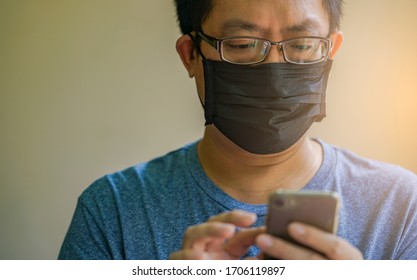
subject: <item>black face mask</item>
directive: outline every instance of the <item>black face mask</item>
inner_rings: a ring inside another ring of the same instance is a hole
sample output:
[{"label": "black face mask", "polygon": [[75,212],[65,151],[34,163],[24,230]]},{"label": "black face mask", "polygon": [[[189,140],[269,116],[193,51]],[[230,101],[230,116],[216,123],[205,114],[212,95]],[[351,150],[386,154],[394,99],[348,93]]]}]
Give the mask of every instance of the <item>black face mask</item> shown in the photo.
[{"label": "black face mask", "polygon": [[295,144],[310,127],[314,121],[319,121],[325,117],[325,93],[332,62],[328,60],[314,65],[297,65],[286,63],[277,63],[261,64],[253,66],[236,65],[220,61],[214,61],[203,59],[205,86],[205,99],[204,106],[206,125],[214,124],[218,130],[236,144],[248,152],[256,154],[269,154],[281,152]]}]

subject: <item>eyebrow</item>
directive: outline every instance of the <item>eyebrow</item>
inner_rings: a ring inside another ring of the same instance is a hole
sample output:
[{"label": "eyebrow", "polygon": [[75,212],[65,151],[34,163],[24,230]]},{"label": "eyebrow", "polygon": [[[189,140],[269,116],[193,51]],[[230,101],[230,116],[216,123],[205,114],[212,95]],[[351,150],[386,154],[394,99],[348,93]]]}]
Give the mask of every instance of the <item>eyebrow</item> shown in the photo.
[{"label": "eyebrow", "polygon": [[313,19],[307,19],[302,22],[298,24],[296,24],[285,28],[284,27],[282,31],[285,33],[300,33],[304,32],[315,33],[319,33],[321,29],[321,26],[319,22]]},{"label": "eyebrow", "polygon": [[[234,36],[237,32],[242,31],[252,32],[265,34],[267,30],[254,23],[247,21],[239,19],[230,19],[223,23],[221,29],[221,34],[220,32],[221,37]],[[320,33],[321,27],[320,22],[316,20],[309,18],[299,23],[283,28],[280,32],[287,33],[304,33],[302,32],[311,33]]]},{"label": "eyebrow", "polygon": [[258,32],[262,32],[265,30],[264,29],[257,25],[253,23],[239,19],[230,19],[222,24],[221,33],[222,36],[229,36],[233,35],[237,32],[241,31]]}]

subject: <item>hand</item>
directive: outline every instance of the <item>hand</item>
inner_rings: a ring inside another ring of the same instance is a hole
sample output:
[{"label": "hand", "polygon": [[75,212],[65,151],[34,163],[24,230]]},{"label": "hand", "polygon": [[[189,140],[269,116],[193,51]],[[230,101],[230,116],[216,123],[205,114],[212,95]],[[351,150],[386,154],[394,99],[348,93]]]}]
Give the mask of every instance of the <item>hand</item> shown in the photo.
[{"label": "hand", "polygon": [[277,238],[265,233],[259,235],[256,239],[256,243],[261,250],[272,257],[279,259],[296,260],[294,259],[306,260],[310,259],[319,260],[325,259],[344,260],[350,259],[355,260],[363,259],[362,253],[345,240],[333,234],[321,230],[309,225],[294,222],[289,225],[288,230],[291,237],[299,243],[311,248],[315,250],[308,249],[298,246],[279,238]]},{"label": "hand", "polygon": [[[259,228],[253,229],[248,229],[256,220],[256,215],[247,212],[237,211],[226,212],[212,217],[205,223],[189,227],[185,234],[182,249],[170,255],[170,259],[197,259],[201,260],[206,259],[227,259],[231,260],[236,259],[240,259],[255,242],[256,236],[260,234],[263,230]],[[244,228],[238,231],[238,227]]]}]

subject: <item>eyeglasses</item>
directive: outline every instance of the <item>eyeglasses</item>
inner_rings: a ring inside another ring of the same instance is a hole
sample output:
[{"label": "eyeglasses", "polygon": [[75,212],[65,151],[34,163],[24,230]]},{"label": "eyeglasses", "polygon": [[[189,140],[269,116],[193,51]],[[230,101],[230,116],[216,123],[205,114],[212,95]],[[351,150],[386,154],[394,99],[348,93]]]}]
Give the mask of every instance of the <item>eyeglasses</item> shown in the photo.
[{"label": "eyeglasses", "polygon": [[328,38],[312,36],[308,36],[296,38],[275,42],[264,39],[248,36],[234,37],[230,37],[219,39],[209,36],[201,32],[197,32],[196,34],[218,51],[222,60],[234,64],[247,65],[256,64],[264,61],[266,58],[272,46],[277,46],[279,51],[283,56],[284,60],[289,63],[296,64],[312,64],[324,61],[328,58],[331,47],[331,40]]}]

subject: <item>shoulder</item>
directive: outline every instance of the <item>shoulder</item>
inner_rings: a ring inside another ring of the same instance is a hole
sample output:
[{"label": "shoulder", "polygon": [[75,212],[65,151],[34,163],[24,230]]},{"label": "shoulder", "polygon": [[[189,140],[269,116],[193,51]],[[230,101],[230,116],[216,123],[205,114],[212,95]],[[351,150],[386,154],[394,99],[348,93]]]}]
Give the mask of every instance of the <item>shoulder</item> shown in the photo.
[{"label": "shoulder", "polygon": [[405,177],[413,180],[417,180],[417,175],[409,170],[406,169],[398,165],[367,158],[359,155],[352,151],[338,147],[334,146],[329,146],[335,153],[338,164],[348,167],[352,170],[357,170],[357,172],[363,172],[368,173],[373,172],[377,173],[381,175],[396,175],[400,177]]},{"label": "shoulder", "polygon": [[93,182],[81,195],[80,200],[85,203],[94,202],[94,204],[100,203],[101,204],[106,201],[112,201],[125,198],[141,196],[144,192],[148,192],[157,191],[151,189],[157,186],[163,186],[168,180],[174,180],[173,175],[178,176],[187,171],[187,158],[195,149],[196,143],[193,143],[159,157],[153,159],[147,162],[144,162],[104,176]]},{"label": "shoulder", "polygon": [[343,173],[347,176],[358,178],[363,178],[374,179],[380,181],[387,180],[391,182],[394,181],[402,184],[411,185],[417,188],[417,175],[411,171],[404,168],[398,165],[393,164],[367,158],[359,155],[349,150],[331,145],[327,144],[322,144],[334,155],[335,163],[335,171]]}]

